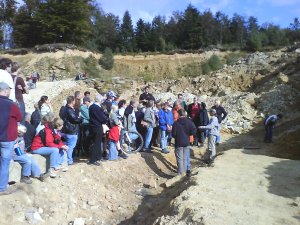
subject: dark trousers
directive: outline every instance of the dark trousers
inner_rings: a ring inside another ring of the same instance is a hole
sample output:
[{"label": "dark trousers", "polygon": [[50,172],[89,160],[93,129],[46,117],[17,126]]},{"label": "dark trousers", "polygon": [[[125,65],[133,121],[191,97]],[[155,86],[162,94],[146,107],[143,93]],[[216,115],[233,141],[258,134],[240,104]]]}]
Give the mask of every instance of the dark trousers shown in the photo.
[{"label": "dark trousers", "polygon": [[92,136],[93,143],[90,149],[90,163],[93,163],[99,160],[101,160],[103,151],[102,146],[103,131],[102,127],[91,127],[90,132],[91,130],[91,138]]},{"label": "dark trousers", "polygon": [[25,125],[25,105],[24,101],[18,101],[19,108],[21,112],[22,116],[22,119],[21,124],[24,125]]},{"label": "dark trousers", "polygon": [[81,148],[86,156],[90,155],[89,154],[90,142],[91,141],[90,138],[90,128],[89,124],[82,124],[81,131]]},{"label": "dark trousers", "polygon": [[151,142],[149,147],[154,146],[154,147],[158,147],[160,142],[160,130],[158,126],[154,128],[153,127],[153,132]]},{"label": "dark trousers", "polygon": [[272,142],[273,130],[273,125],[265,125],[265,133],[266,131],[265,136],[265,141],[268,142]]}]

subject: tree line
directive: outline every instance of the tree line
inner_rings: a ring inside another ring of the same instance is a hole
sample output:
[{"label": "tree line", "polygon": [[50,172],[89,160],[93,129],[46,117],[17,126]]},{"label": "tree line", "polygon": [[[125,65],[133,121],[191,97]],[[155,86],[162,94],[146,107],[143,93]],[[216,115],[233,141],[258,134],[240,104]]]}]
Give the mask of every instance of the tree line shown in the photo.
[{"label": "tree line", "polygon": [[[7,44],[15,48],[29,48],[37,45],[49,43],[69,43],[85,47],[91,50],[102,51],[108,48],[115,52],[152,52],[157,51],[162,52],[171,51],[175,49],[192,50],[214,46],[239,49],[259,50],[265,47],[276,47],[283,46],[300,41],[300,23],[298,18],[294,19],[287,29],[271,23],[258,24],[258,19],[252,16],[246,18],[236,13],[231,17],[221,12],[213,14],[210,10],[200,11],[190,3],[183,12],[175,11],[170,18],[158,15],[150,22],[140,19],[134,25],[130,13],[126,11],[122,19],[111,13],[106,13],[92,0],[24,0],[20,6],[16,0],[0,0],[0,41],[4,48]],[[11,29],[11,36],[2,37]]]}]

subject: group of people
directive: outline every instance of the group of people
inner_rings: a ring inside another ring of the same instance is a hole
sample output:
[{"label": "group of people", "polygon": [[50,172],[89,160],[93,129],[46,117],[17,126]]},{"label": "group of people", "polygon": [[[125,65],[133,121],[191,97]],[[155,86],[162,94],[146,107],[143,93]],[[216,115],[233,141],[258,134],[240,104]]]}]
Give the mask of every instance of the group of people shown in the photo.
[{"label": "group of people", "polygon": [[[107,92],[105,96],[97,94],[93,101],[88,90],[82,95],[80,91],[76,91],[73,96],[68,96],[59,112],[59,117],[55,117],[49,97],[43,95],[35,106],[33,114],[25,113],[25,106],[22,94],[28,93],[24,80],[18,75],[19,65],[4,57],[0,61],[1,68],[0,73],[0,147],[1,151],[0,164],[0,195],[12,193],[7,187],[9,172],[10,161],[13,160],[21,164],[22,168],[21,182],[28,184],[32,183],[31,177],[43,181],[48,176],[55,178],[58,171],[66,172],[74,163],[74,156],[83,154],[88,157],[88,165],[99,166],[102,160],[116,160],[120,158],[128,159],[129,146],[126,153],[123,148],[125,131],[133,131],[141,134],[144,141],[143,152],[152,154],[153,146],[160,147],[163,154],[169,154],[168,146],[172,145],[172,139],[174,139],[175,154],[178,167],[178,175],[190,174],[190,145],[202,147],[207,141],[208,149],[204,163],[211,164],[216,156],[216,147],[220,142],[220,126],[228,114],[218,100],[211,109],[207,110],[205,102],[200,102],[198,98],[194,97],[193,102],[189,105],[185,102],[182,94],[178,94],[178,98],[174,101],[170,100],[157,100],[149,91],[151,87],[146,86],[138,101],[131,100],[127,105],[126,100],[120,100],[118,95],[112,91]],[[42,173],[38,165],[29,154],[37,154],[50,157],[50,170],[46,173]],[[281,115],[274,115],[265,120],[266,132],[266,140],[270,141],[272,137],[272,128]]]}]

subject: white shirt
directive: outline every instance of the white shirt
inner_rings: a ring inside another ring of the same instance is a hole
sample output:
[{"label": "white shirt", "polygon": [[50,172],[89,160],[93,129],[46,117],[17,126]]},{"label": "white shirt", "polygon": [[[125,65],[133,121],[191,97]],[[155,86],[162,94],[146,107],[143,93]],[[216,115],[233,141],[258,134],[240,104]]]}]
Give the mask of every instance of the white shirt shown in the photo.
[{"label": "white shirt", "polygon": [[0,82],[4,82],[8,84],[11,89],[11,90],[9,98],[10,99],[15,102],[16,101],[15,96],[15,86],[11,75],[5,70],[0,69]]}]

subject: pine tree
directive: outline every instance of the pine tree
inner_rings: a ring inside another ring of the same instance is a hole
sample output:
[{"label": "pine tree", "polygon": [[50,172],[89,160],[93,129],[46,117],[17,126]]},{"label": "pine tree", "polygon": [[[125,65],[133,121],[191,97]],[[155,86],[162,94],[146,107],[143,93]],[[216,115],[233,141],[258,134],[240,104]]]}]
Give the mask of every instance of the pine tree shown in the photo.
[{"label": "pine tree", "polygon": [[112,50],[110,48],[106,48],[102,56],[99,61],[99,63],[103,68],[107,70],[111,70],[113,68],[114,62],[114,58]]},{"label": "pine tree", "polygon": [[12,27],[12,19],[14,16],[15,15],[17,6],[16,7],[17,1],[13,0],[0,0],[0,43],[4,49],[10,45],[9,34]]},{"label": "pine tree", "polygon": [[128,11],[126,11],[123,17],[120,34],[121,39],[121,43],[122,51],[127,52],[133,52],[135,48],[134,31],[131,17]]}]

